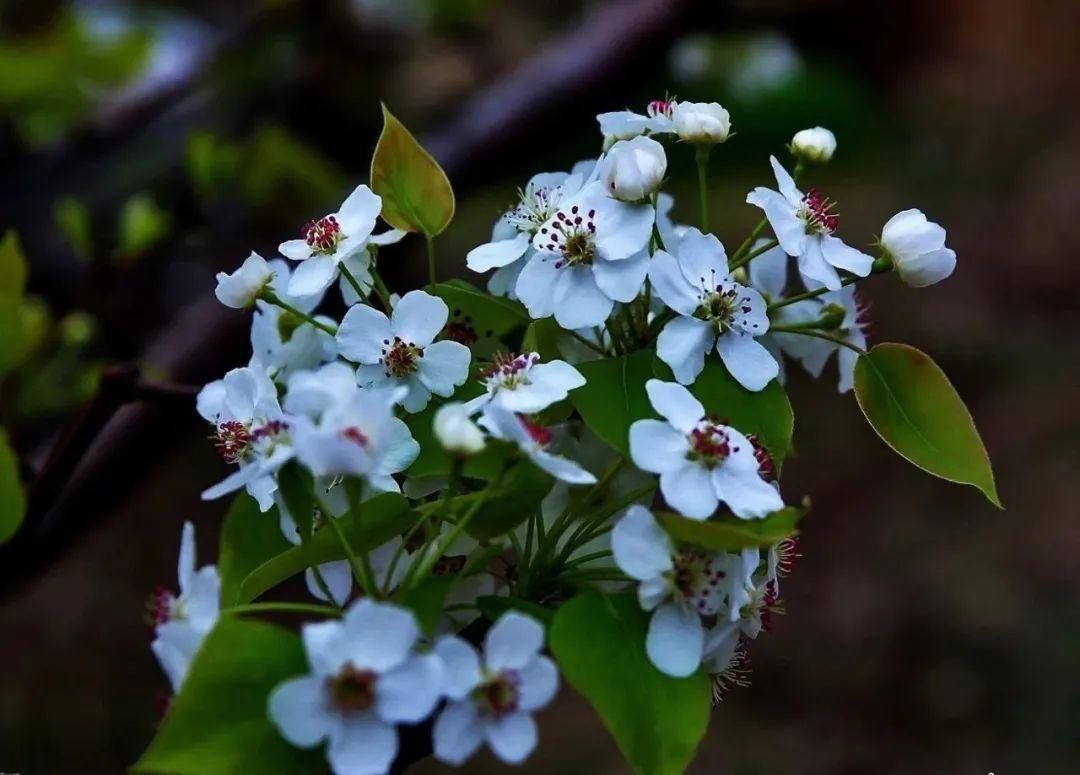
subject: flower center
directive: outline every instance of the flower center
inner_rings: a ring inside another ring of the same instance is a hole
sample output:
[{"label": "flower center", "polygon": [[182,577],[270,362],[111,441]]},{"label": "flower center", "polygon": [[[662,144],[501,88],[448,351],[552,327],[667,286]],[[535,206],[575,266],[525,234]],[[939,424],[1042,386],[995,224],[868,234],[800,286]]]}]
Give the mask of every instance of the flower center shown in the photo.
[{"label": "flower center", "polygon": [[184,616],[182,606],[178,605],[178,600],[173,593],[162,586],[157,586],[146,602],[144,619],[148,625],[155,626],[163,624],[171,620],[180,619]]},{"label": "flower center", "polygon": [[423,349],[412,343],[405,342],[396,335],[393,340],[384,340],[381,361],[385,370],[385,376],[399,378],[408,376],[416,372],[418,368],[418,360],[423,357]]},{"label": "flower center", "polygon": [[351,442],[362,448],[366,447],[369,442],[368,438],[357,426],[348,426],[340,431],[341,438]]},{"label": "flower center", "polygon": [[350,663],[346,663],[336,676],[326,679],[330,700],[334,707],[342,713],[356,713],[368,710],[374,705],[377,676],[372,670],[359,670]]},{"label": "flower center", "polygon": [[760,619],[762,631],[770,631],[774,624],[774,615],[784,615],[785,610],[777,594],[774,582],[768,581],[763,586],[754,589],[750,600],[740,610],[740,617],[744,620],[749,620],[756,617]]},{"label": "flower center", "polygon": [[776,480],[776,470],[774,462],[766,448],[759,442],[756,434],[748,434],[747,437],[752,445],[755,458],[758,463],[758,472],[762,479],[771,482]]},{"label": "flower center", "polygon": [[341,231],[335,216],[329,215],[322,218],[308,222],[305,226],[303,231],[304,239],[311,249],[313,255],[330,255],[334,253],[338,245],[345,235]]},{"label": "flower center", "polygon": [[806,224],[806,233],[811,234],[830,234],[837,228],[839,215],[831,211],[835,206],[835,202],[822,195],[818,189],[812,187],[804,196],[799,214]]},{"label": "flower center", "polygon": [[245,424],[235,420],[230,420],[218,425],[214,436],[211,437],[214,442],[216,450],[224,462],[231,464],[237,463],[245,457],[251,449],[252,435]]},{"label": "flower center", "polygon": [[522,425],[528,433],[531,439],[540,447],[547,447],[551,442],[552,438],[552,434],[550,430],[520,415],[518,417]]},{"label": "flower center", "polygon": [[727,432],[715,421],[711,419],[704,419],[691,432],[688,437],[690,447],[689,458],[694,461],[702,463],[710,468],[720,464],[733,452],[738,452],[738,448],[731,447]]},{"label": "flower center", "polygon": [[538,354],[534,353],[512,356],[502,353],[496,353],[493,357],[493,365],[481,375],[490,391],[500,388],[514,390],[521,385],[530,383],[528,376],[528,372],[540,359]]},{"label": "flower center", "polygon": [[673,101],[658,99],[648,103],[647,108],[647,112],[648,116],[654,118],[661,115],[670,118],[674,105]]},{"label": "flower center", "polygon": [[673,558],[672,582],[679,594],[701,614],[706,615],[716,614],[721,597],[719,587],[726,574],[720,557],[696,548],[682,547]]},{"label": "flower center", "polygon": [[519,678],[515,671],[503,671],[479,686],[473,692],[473,699],[481,708],[482,712],[487,712],[496,717],[500,717],[515,712],[518,707],[520,693],[518,688]]},{"label": "flower center", "polygon": [[550,226],[542,227],[539,232],[547,237],[546,250],[561,254],[562,258],[555,266],[560,269],[564,266],[589,265],[593,263],[596,255],[595,230],[595,210],[591,209],[585,214],[579,206],[575,205],[567,210],[556,211],[555,217]]},{"label": "flower center", "polygon": [[516,228],[520,232],[535,234],[542,224],[552,216],[562,198],[562,186],[549,187],[537,186],[530,182],[524,190],[519,190],[519,203],[512,209],[504,215],[505,220]]},{"label": "flower center", "polygon": [[432,574],[436,576],[444,576],[457,574],[463,569],[467,561],[467,555],[443,555],[437,560],[432,569]]}]

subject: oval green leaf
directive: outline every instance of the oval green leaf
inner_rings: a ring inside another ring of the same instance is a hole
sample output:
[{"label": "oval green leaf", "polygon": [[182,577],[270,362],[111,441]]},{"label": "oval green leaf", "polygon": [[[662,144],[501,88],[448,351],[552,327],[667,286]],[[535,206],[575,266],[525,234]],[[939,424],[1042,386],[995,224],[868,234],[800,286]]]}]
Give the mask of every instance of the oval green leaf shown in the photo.
[{"label": "oval green leaf", "polygon": [[370,188],[383,199],[381,214],[384,220],[395,228],[410,232],[419,232],[429,237],[434,237],[443,231],[452,219],[455,209],[455,198],[449,180],[440,166],[396,117],[383,104],[382,109],[384,125],[373,155],[370,173]]},{"label": "oval green leaf", "polygon": [[653,377],[653,351],[643,350],[626,356],[585,362],[576,366],[586,380],[585,385],[570,392],[570,399],[588,427],[602,440],[629,459],[629,427],[636,420],[654,416],[645,388],[646,381]]},{"label": "oval green leaf", "polygon": [[928,355],[911,346],[895,343],[881,343],[857,359],[854,373],[855,393],[860,409],[879,436],[900,455],[929,473],[946,480],[976,487],[996,506],[1001,508],[988,455],[968,410],[946,375]]},{"label": "oval green leaf", "polygon": [[635,772],[651,775],[666,775],[684,772],[707,728],[710,712],[710,682],[701,672],[680,680],[659,672],[648,659],[644,646],[650,615],[642,610],[633,595],[606,596],[596,592],[590,592],[573,598],[557,610],[549,630],[549,645],[566,680],[592,704]]},{"label": "oval green leaf", "polygon": [[670,536],[680,542],[694,545],[712,551],[737,551],[747,548],[772,546],[795,533],[797,524],[807,512],[808,507],[788,506],[761,519],[745,520],[727,516],[711,519],[707,521],[693,520],[671,512],[656,512],[656,518]]},{"label": "oval green leaf", "polygon": [[280,528],[278,511],[275,507],[266,513],[260,512],[257,502],[245,493],[241,493],[232,503],[222,525],[217,566],[221,582],[220,601],[222,608],[238,604],[242,582],[249,574],[264,563],[289,550],[293,547],[283,536]]},{"label": "oval green leaf", "polygon": [[531,322],[526,310],[520,303],[506,298],[491,296],[468,282],[458,279],[453,279],[448,281],[437,283],[425,289],[431,294],[444,300],[450,309],[450,323],[465,322],[474,330],[479,337],[501,337],[516,329],[523,328]]},{"label": "oval green leaf", "polygon": [[20,479],[17,458],[9,443],[6,432],[0,427],[0,543],[6,542],[16,533],[23,520],[26,504],[25,497]]}]

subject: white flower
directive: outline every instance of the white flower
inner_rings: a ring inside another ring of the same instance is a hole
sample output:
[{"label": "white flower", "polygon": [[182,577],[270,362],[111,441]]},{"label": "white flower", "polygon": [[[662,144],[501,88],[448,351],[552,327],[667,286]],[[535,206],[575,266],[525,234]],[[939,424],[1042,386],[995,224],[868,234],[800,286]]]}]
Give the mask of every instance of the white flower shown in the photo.
[{"label": "white flower", "polygon": [[219,611],[220,580],[215,566],[208,565],[196,570],[194,527],[191,522],[185,522],[182,531],[178,568],[179,595],[175,596],[164,590],[158,590],[153,601],[153,615],[156,623],[155,638],[151,645],[152,650],[169,679],[174,692],[178,691],[196,651],[217,620]]},{"label": "white flower", "polygon": [[597,481],[595,476],[572,460],[549,452],[554,437],[551,431],[521,415],[492,404],[487,407],[479,422],[490,434],[496,438],[516,443],[532,462],[555,478],[570,484],[593,484]]},{"label": "white flower", "polygon": [[419,446],[403,421],[393,416],[392,407],[405,389],[393,390],[356,390],[350,395],[325,409],[316,423],[303,416],[295,417],[293,435],[297,458],[317,476],[350,475],[364,477],[376,491],[398,491],[398,486],[392,475],[402,471],[414,462],[419,453]]},{"label": "white flower", "polygon": [[466,255],[466,264],[471,271],[482,272],[497,269],[489,281],[488,290],[495,295],[515,297],[514,290],[518,276],[533,251],[531,242],[533,236],[546,221],[552,217],[562,202],[578,193],[595,162],[587,161],[576,165],[571,173],[558,172],[535,174],[519,193],[519,203],[501,216],[494,226],[491,241],[473,249]]},{"label": "white flower", "polygon": [[263,368],[256,366],[231,370],[223,379],[207,384],[197,396],[197,409],[200,415],[215,426],[215,445],[224,462],[238,465],[238,469],[221,482],[201,493],[204,500],[215,499],[244,487],[251,496],[257,500],[262,511],[267,511],[273,504],[273,494],[278,488],[273,474],[293,457],[289,421],[279,407],[276,388]]},{"label": "white flower", "polygon": [[645,134],[669,133],[674,131],[674,125],[671,119],[674,103],[666,100],[653,100],[648,104],[646,116],[628,110],[603,113],[596,117],[607,144],[621,140],[627,140]]},{"label": "white flower", "polygon": [[256,253],[252,252],[239,268],[231,274],[220,272],[216,275],[217,283],[215,294],[219,301],[226,306],[237,309],[242,309],[252,306],[256,299],[269,284],[272,277],[272,272],[266,261]]},{"label": "white flower", "polygon": [[769,157],[779,186],[779,192],[758,186],[747,197],[747,202],[761,208],[769,222],[781,247],[790,255],[798,258],[799,271],[805,277],[819,282],[831,290],[838,290],[842,284],[836,269],[842,269],[864,278],[870,273],[874,261],[871,257],[847,245],[832,235],[838,224],[838,216],[832,212],[833,203],[813,188],[804,195],[796,186],[793,179],[774,157]]},{"label": "white flower", "polygon": [[491,368],[484,373],[482,378],[486,389],[484,394],[468,402],[469,412],[474,413],[491,404],[513,412],[531,414],[539,412],[554,404],[567,398],[568,391],[585,385],[585,379],[576,368],[560,359],[541,364],[538,353],[526,353],[515,357],[496,354]]},{"label": "white flower", "polygon": [[605,195],[602,183],[596,182],[585,187],[579,195],[563,205],[541,227],[533,239],[534,255],[528,260],[517,281],[516,293],[534,319],[553,315],[562,328],[574,329],[603,324],[616,302],[629,302],[635,298],[642,287],[648,270],[648,241],[653,227],[654,211],[650,204],[624,204]]},{"label": "white flower", "polygon": [[471,645],[456,636],[442,637],[434,647],[443,664],[443,690],[448,698],[447,706],[436,720],[433,730],[434,755],[442,761],[459,767],[485,742],[504,763],[519,764],[536,748],[537,730],[531,713],[549,704],[558,689],[558,673],[553,661],[541,655],[544,636],[543,627],[531,618],[515,612],[509,612],[502,615],[486,635],[483,661]]},{"label": "white flower", "polygon": [[283,404],[286,411],[295,415],[302,414],[316,420],[327,409],[337,403],[345,401],[355,393],[358,388],[355,369],[340,361],[324,364],[316,370],[304,370],[295,372],[289,376]]},{"label": "white flower", "polygon": [[[252,366],[259,364],[266,368],[275,380],[285,380],[295,371],[315,368],[335,357],[337,351],[335,338],[325,331],[304,321],[280,307],[258,299],[251,326]],[[267,263],[274,275],[270,286],[279,298],[302,312],[309,313],[322,301],[323,293],[300,297],[288,295],[287,288],[291,275],[287,261],[273,260]],[[315,316],[321,322],[332,324],[336,322],[325,316]]]},{"label": "white flower", "polygon": [[696,519],[704,519],[712,515],[720,501],[725,502],[735,515],[742,518],[762,517],[783,507],[783,503],[777,491],[760,477],[752,444],[742,433],[705,416],[704,408],[686,388],[678,384],[651,379],[645,385],[652,406],[666,421],[647,419],[635,421],[630,428],[630,444],[632,461],[641,469],[660,475],[660,489],[667,503],[683,515]]},{"label": "white flower", "polygon": [[437,410],[433,419],[433,430],[436,438],[447,451],[457,454],[471,455],[482,451],[485,445],[483,433],[470,417],[470,411],[464,403],[452,402],[441,407]]},{"label": "white flower", "polygon": [[730,134],[731,126],[729,112],[717,103],[675,102],[671,115],[675,130],[682,141],[698,144],[713,144],[725,142]]},{"label": "white flower", "polygon": [[449,316],[449,309],[444,301],[423,291],[415,290],[406,294],[394,308],[391,317],[369,306],[359,305],[349,309],[336,333],[341,356],[360,364],[356,376],[361,386],[401,385],[407,388],[402,402],[408,412],[419,412],[425,408],[432,394],[448,397],[467,379],[471,354],[467,346],[453,341],[432,342],[445,326]]},{"label": "white flower", "polygon": [[616,524],[612,532],[611,543],[615,562],[626,574],[639,582],[638,600],[644,610],[653,612],[646,639],[646,650],[651,662],[661,671],[675,677],[689,676],[699,667],[704,651],[705,631],[700,617],[724,614],[725,579],[729,565],[728,555],[711,553],[691,547],[677,548],[646,507],[633,504]]},{"label": "white flower", "polygon": [[794,135],[791,142],[792,153],[797,157],[807,162],[818,163],[828,162],[834,154],[837,146],[835,135],[828,129],[820,126],[801,130]]},{"label": "white flower", "polygon": [[387,772],[398,752],[397,723],[418,723],[431,713],[439,699],[442,676],[441,660],[435,655],[413,652],[420,633],[412,614],[398,607],[362,599],[350,607],[341,620],[304,625],[301,636],[312,673],[283,682],[270,693],[267,713],[284,738],[297,747],[311,748],[328,739],[326,754],[332,770],[340,775],[374,775]]},{"label": "white flower", "polygon": [[729,275],[726,254],[722,245],[715,236],[702,234],[698,229],[690,229],[676,246],[678,258],[664,251],[655,252],[649,270],[649,277],[658,296],[680,316],[667,323],[657,341],[657,355],[671,367],[677,381],[683,384],[691,384],[703,370],[705,356],[714,346],[731,375],[748,390],[760,391],[777,375],[779,370],[776,359],[754,338],[767,333],[769,326],[765,300],[758,291],[741,285]]},{"label": "white flower", "polygon": [[601,179],[609,195],[622,201],[635,202],[646,198],[660,187],[666,173],[667,161],[663,145],[648,137],[640,136],[632,139],[616,142],[601,160]]},{"label": "white flower", "polygon": [[908,209],[894,215],[883,228],[880,242],[891,258],[898,273],[905,283],[914,287],[924,287],[937,283],[951,275],[956,265],[956,255],[954,251],[945,247],[946,232],[940,225],[928,221],[925,215],[917,209]]},{"label": "white flower", "polygon": [[302,262],[290,280],[289,291],[292,295],[308,295],[320,292],[328,288],[337,277],[341,263],[372,245],[393,244],[404,236],[403,232],[392,230],[373,236],[376,219],[381,210],[381,198],[373,193],[367,185],[358,185],[337,211],[305,225],[303,239],[288,240],[279,246],[279,252],[287,258]]},{"label": "white flower", "polygon": [[[785,313],[784,322],[799,323],[819,319],[829,305],[840,305],[844,311],[844,316],[839,327],[830,334],[860,349],[865,349],[868,343],[866,333],[869,326],[867,310],[855,288],[849,285],[836,292],[829,292],[816,299],[796,303],[782,309]],[[837,353],[839,377],[838,388],[840,392],[847,392],[853,388],[853,375],[858,353],[849,348],[822,339],[789,334],[778,335],[786,352],[798,360],[812,376],[819,378],[831,354]]]}]

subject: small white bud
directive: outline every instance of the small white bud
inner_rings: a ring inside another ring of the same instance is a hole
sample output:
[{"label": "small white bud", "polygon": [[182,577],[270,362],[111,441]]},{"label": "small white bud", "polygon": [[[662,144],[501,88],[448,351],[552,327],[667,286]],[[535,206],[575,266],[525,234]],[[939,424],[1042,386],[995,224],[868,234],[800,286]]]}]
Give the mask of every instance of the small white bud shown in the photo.
[{"label": "small white bud", "polygon": [[222,304],[235,309],[244,309],[253,305],[256,299],[269,284],[274,275],[266,261],[254,251],[236,271],[230,274],[221,272],[216,275],[217,283],[215,295]]},{"label": "small white bud", "polygon": [[946,232],[944,228],[928,220],[922,212],[916,209],[908,209],[893,216],[883,227],[880,244],[892,260],[894,266],[902,281],[913,287],[925,287],[936,283],[951,275],[956,266],[956,253],[945,247]]},{"label": "small white bud", "polygon": [[792,153],[798,158],[806,162],[817,163],[824,163],[829,161],[836,150],[837,142],[834,134],[828,129],[819,126],[802,130],[796,133],[792,139],[790,148]]},{"label": "small white bud", "polygon": [[485,447],[485,440],[482,431],[470,417],[464,403],[453,402],[445,405],[436,411],[433,422],[433,430],[438,441],[448,451],[455,454],[470,455],[480,452]]},{"label": "small white bud", "polygon": [[611,196],[620,200],[633,202],[643,200],[658,189],[664,178],[667,165],[666,154],[662,144],[643,135],[632,139],[616,142],[604,157],[601,176],[606,189]]},{"label": "small white bud", "polygon": [[713,144],[726,142],[731,128],[729,112],[717,103],[676,102],[672,109],[672,118],[676,132],[682,141],[698,144]]}]

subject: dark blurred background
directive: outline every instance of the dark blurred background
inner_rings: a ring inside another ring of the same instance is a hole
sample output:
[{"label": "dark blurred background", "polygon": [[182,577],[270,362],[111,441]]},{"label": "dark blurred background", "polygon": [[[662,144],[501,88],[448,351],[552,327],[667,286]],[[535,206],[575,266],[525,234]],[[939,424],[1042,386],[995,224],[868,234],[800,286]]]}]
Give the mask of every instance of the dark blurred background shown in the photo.
[{"label": "dark blurred background", "polygon": [[[532,172],[564,168],[599,150],[595,114],[664,96],[719,101],[730,109],[737,135],[712,156],[711,222],[729,246],[739,243],[758,216],[742,199],[751,186],[771,182],[766,160],[799,129],[820,123],[836,131],[840,151],[814,181],[840,203],[842,237],[865,244],[898,209],[917,206],[946,227],[960,261],[955,277],[928,290],[909,290],[889,276],[868,281],[877,340],[910,342],[935,356],[969,405],[993,458],[1005,511],[996,511],[973,490],[931,479],[892,454],[864,423],[851,396],[837,396],[832,372],[816,383],[795,372],[789,388],[797,417],[797,455],[787,467],[786,493],[814,497],[795,574],[784,585],[787,614],[749,649],[754,681],[717,707],[693,773],[1080,773],[1080,509],[1071,478],[1080,462],[1080,304],[1080,108],[1080,5],[1074,0],[896,0],[876,3],[820,2],[427,0],[62,2],[0,2],[0,228],[17,228],[30,267],[29,296],[19,301],[25,362],[5,384],[0,413],[32,481],[27,524],[0,559],[0,770],[27,773],[116,773],[135,760],[154,731],[157,697],[168,688],[149,651],[142,604],[155,584],[173,585],[180,524],[195,521],[204,560],[212,560],[223,503],[201,503],[198,492],[222,474],[186,390],[247,360],[246,317],[213,301],[214,271],[236,267],[253,247],[268,256],[307,219],[329,211],[366,175],[383,98],[444,164],[458,193],[458,215],[439,247],[442,274],[464,275],[464,251],[485,240],[495,217]],[[568,689],[541,717],[541,744],[523,772],[624,772],[615,747],[584,703]],[[422,260],[414,239],[382,256],[391,289],[403,289],[420,277]],[[691,152],[670,152],[677,219],[695,221]],[[496,769],[482,757],[468,771]]]}]

